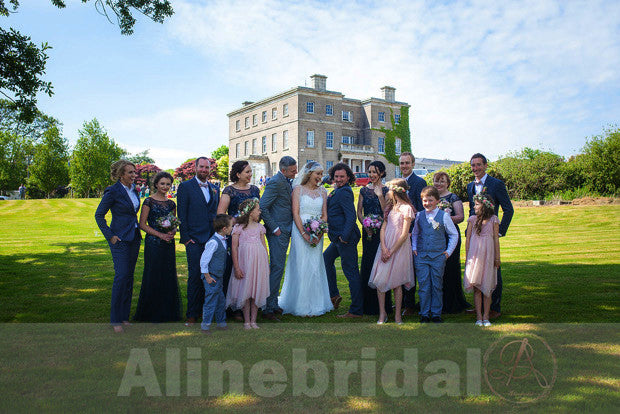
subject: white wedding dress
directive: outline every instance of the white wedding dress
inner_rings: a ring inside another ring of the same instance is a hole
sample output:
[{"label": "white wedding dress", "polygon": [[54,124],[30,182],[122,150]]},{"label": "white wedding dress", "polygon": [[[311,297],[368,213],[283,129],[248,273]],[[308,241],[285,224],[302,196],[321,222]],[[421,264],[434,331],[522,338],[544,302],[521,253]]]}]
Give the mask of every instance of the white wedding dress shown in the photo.
[{"label": "white wedding dress", "polygon": [[[294,223],[293,224],[291,234],[291,246],[285,270],[283,287],[278,302],[284,314],[291,314],[299,316],[312,316],[321,315],[334,309],[330,297],[323,255],[323,236],[317,246],[313,247],[304,240]],[[326,195],[324,188],[312,191],[300,186],[300,215],[302,223],[312,217],[321,217],[323,200]]]}]

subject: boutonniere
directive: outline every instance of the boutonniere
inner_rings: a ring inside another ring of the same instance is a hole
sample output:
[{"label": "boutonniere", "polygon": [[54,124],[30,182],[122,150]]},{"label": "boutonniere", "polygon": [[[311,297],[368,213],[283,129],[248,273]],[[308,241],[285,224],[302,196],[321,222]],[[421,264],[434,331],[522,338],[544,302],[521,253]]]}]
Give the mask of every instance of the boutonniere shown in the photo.
[{"label": "boutonniere", "polygon": [[481,193],[486,193],[487,191],[487,187],[485,186],[484,185],[481,191]]},{"label": "boutonniere", "polygon": [[328,194],[328,198],[334,197],[333,196],[336,191],[337,190],[333,190],[332,192]]},{"label": "boutonniere", "polygon": [[439,222],[438,222],[433,218],[429,220],[429,222],[435,231],[436,230],[440,227],[440,226]]}]

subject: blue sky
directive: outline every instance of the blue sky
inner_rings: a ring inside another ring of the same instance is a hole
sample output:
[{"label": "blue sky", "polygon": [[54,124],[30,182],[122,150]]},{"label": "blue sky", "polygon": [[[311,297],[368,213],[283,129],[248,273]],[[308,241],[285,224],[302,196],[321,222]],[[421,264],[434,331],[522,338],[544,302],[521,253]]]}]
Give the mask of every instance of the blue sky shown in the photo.
[{"label": "blue sky", "polygon": [[47,42],[52,46],[45,79],[54,83],[54,97],[40,96],[40,109],[64,122],[63,132],[72,145],[83,123],[96,117],[114,140],[131,153],[148,149],[160,168],[174,168],[187,158],[208,153],[228,141],[228,114],[246,100],[255,101],[309,82],[309,76],[317,72],[328,76],[327,87],[353,98],[380,97],[380,88],[387,84],[396,87],[396,99],[411,104],[410,125],[415,156],[466,160],[472,152],[483,152],[491,159],[526,146],[548,150],[567,156],[578,153],[587,137],[599,134],[607,124],[620,124],[620,1],[470,1],[464,2],[408,1],[326,1],[224,0],[206,1],[172,0],[176,14],[162,25],[139,16],[134,35],[125,36],[96,11],[94,4],[71,0],[63,11],[52,6],[49,0],[23,0],[17,13],[0,20],[2,27],[13,27],[30,36],[35,43]]}]

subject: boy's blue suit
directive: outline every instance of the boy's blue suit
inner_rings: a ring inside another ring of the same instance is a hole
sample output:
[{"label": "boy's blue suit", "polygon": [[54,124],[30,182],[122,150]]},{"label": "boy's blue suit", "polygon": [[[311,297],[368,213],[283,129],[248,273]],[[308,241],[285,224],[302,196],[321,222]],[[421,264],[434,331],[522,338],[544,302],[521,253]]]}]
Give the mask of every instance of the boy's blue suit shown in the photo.
[{"label": "boy's blue suit", "polygon": [[352,303],[349,309],[350,314],[363,315],[363,301],[361,279],[359,274],[357,244],[362,236],[356,223],[356,211],[354,205],[354,196],[350,186],[346,184],[336,189],[328,196],[327,204],[328,226],[329,224],[328,236],[331,242],[330,246],[323,253],[331,298],[339,295],[336,279],[336,271],[334,263],[337,257],[341,258],[342,268],[345,276],[349,282]]},{"label": "boy's blue suit", "polygon": [[[102,199],[95,213],[95,221],[108,242],[112,255],[115,273],[113,284],[111,302],[111,324],[117,324],[129,320],[133,286],[133,277],[141,242],[141,234],[138,226],[137,213],[140,206],[136,209],[124,186],[119,182],[105,189]],[[108,226],[105,217],[109,210],[112,214],[111,226]],[[121,239],[113,245],[109,240],[115,235]],[[133,189],[135,196],[139,200],[138,192]]]},{"label": "boy's blue suit", "polygon": [[[485,193],[491,197],[493,202],[495,215],[498,216],[500,205],[503,213],[499,228],[499,234],[505,236],[513,216],[514,210],[504,182],[496,178],[487,175],[483,186]],[[497,284],[495,289],[492,294],[491,310],[501,313],[502,280],[500,267],[497,272]],[[467,192],[470,206],[469,215],[475,214],[474,208],[475,182],[470,182],[467,186]]]},{"label": "boy's blue suit", "polygon": [[[180,222],[180,242],[186,245],[186,253],[188,265],[188,274],[187,297],[188,302],[186,318],[199,318],[202,314],[205,293],[204,286],[201,280],[200,259],[206,243],[214,233],[213,226],[213,221],[217,213],[217,207],[219,203],[219,190],[209,182],[208,187],[210,198],[208,204],[195,177],[180,184],[177,191],[177,211]],[[186,244],[190,239],[195,242]]]}]

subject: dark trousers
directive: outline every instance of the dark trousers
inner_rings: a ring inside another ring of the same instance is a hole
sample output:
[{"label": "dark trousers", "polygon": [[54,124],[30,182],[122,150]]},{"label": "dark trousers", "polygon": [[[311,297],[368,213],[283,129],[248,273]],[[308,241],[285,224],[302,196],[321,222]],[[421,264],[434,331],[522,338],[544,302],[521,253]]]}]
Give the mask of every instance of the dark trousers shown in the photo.
[{"label": "dark trousers", "polygon": [[279,309],[278,300],[278,296],[281,282],[285,268],[286,259],[286,255],[290,240],[290,233],[286,232],[282,232],[280,236],[278,236],[271,234],[267,235],[270,258],[270,273],[269,277],[270,283],[270,294],[266,301],[266,305],[264,309],[264,313],[273,313]]},{"label": "dark trousers", "polygon": [[187,307],[186,318],[200,318],[202,314],[205,292],[203,283],[201,279],[200,260],[206,243],[199,243],[189,243],[186,247],[186,254],[188,266],[187,299]]},{"label": "dark trousers", "polygon": [[363,296],[360,276],[358,266],[358,256],[356,244],[337,241],[331,243],[323,254],[326,270],[330,295],[331,298],[340,294],[337,285],[337,278],[335,264],[335,260],[340,256],[343,272],[349,283],[349,287],[351,294],[351,305],[348,312],[357,315],[363,315]]},{"label": "dark trousers", "polygon": [[141,242],[139,230],[137,229],[133,241],[118,241],[115,245],[108,242],[111,251],[115,273],[112,290],[110,320],[113,326],[129,320],[133,288],[134,274],[136,264],[140,248]]},{"label": "dark trousers", "polygon": [[[409,290],[403,289],[403,301],[402,306],[403,308],[407,308],[414,309],[415,307],[415,294],[417,286],[417,276],[418,275],[414,274],[414,284],[413,288]],[[415,268],[415,259],[414,261],[414,270]]]}]

